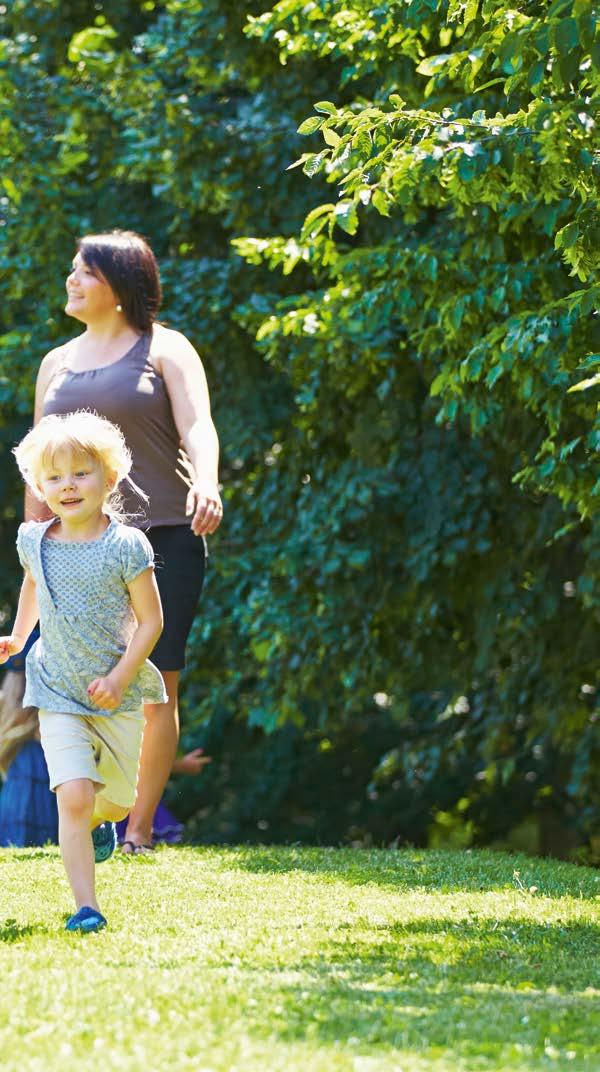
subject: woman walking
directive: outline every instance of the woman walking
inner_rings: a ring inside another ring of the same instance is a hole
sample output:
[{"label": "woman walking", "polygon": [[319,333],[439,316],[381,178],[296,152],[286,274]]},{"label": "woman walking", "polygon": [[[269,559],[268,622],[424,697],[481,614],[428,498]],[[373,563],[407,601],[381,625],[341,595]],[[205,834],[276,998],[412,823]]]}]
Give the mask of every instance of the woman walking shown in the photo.
[{"label": "woman walking", "polygon": [[[152,250],[142,237],[126,230],[82,237],[66,282],[67,296],[66,313],[86,325],[82,334],[45,355],[36,383],[35,423],[45,416],[89,408],[121,427],[133,459],[131,479],[147,496],[148,502],[124,487],[124,508],[132,523],[144,530],[154,550],[157,565],[156,576],[164,613],[164,630],[150,657],[162,674],[169,699],[166,703],[147,704],[137,801],[130,814],[123,851],[144,852],[152,848],[152,820],[176,756],[179,727],[177,699],[179,674],[185,663],[185,646],[201,593],[205,564],[205,537],[218,529],[223,513],[218,487],[218,441],[211,415],[208,388],[201,360],[185,336],[156,322],[161,296],[159,272]],[[25,517],[40,518],[39,508],[30,497]],[[190,487],[181,474],[182,469],[190,475]]]}]

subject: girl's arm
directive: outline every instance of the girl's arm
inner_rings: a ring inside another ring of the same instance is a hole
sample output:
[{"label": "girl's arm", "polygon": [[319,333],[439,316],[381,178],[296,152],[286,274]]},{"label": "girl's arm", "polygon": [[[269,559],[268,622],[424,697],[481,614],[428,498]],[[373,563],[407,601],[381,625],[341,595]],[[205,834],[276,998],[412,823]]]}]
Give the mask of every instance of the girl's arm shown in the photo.
[{"label": "girl's arm", "polygon": [[125,653],[110,673],[104,677],[93,679],[87,690],[92,702],[98,707],[104,709],[111,709],[119,706],[124,692],[136,675],[156,643],[163,627],[162,609],[153,569],[149,567],[136,577],[128,586],[131,603],[138,624]]},{"label": "girl's arm", "polygon": [[31,632],[37,623],[39,618],[36,584],[30,573],[26,570],[20,593],[17,611],[12,633],[8,636],[0,637],[0,664],[6,662],[9,657],[20,652],[23,648]]}]

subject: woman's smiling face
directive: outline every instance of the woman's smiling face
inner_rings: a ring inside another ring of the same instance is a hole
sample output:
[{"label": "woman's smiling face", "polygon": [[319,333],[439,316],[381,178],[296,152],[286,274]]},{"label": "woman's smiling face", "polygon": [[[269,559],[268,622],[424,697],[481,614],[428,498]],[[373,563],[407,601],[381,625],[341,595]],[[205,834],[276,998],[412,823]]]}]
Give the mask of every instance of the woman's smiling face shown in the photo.
[{"label": "woman's smiling face", "polygon": [[77,253],[73,261],[72,269],[66,280],[67,300],[65,312],[87,324],[91,322],[100,320],[115,310],[119,299],[98,270],[86,264],[81,253]]}]

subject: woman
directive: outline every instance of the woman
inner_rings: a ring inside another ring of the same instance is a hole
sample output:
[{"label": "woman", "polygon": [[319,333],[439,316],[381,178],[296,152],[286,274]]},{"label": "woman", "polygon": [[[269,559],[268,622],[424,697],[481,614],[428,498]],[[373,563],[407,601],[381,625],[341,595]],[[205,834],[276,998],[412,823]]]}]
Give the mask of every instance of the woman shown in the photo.
[{"label": "woman", "polygon": [[[152,250],[142,237],[126,230],[82,237],[66,282],[67,296],[66,313],[86,325],[82,334],[44,356],[37,377],[34,422],[46,415],[89,407],[121,427],[133,456],[132,484],[121,490],[132,522],[143,528],[153,546],[158,566],[156,574],[164,612],[164,631],[150,658],[162,673],[168,695],[167,703],[146,705],[144,735],[136,804],[130,813],[123,850],[140,854],[152,848],[152,820],[175,759],[179,730],[177,694],[179,674],[185,663],[184,649],[202,588],[205,560],[205,537],[218,529],[223,513],[218,487],[218,439],[212,419],[205,373],[197,352],[183,335],[155,322],[162,296],[158,269]],[[31,497],[26,504],[26,518],[40,517],[39,505]],[[148,500],[136,493],[140,488]]]}]

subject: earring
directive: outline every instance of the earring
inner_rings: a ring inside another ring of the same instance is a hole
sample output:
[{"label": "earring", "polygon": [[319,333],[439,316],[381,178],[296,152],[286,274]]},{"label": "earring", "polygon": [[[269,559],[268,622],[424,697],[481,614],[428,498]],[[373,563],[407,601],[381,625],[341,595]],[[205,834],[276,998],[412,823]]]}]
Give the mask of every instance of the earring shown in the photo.
[{"label": "earring", "polygon": [[122,306],[121,304],[117,304],[116,307],[115,306],[117,312],[122,312]]}]

